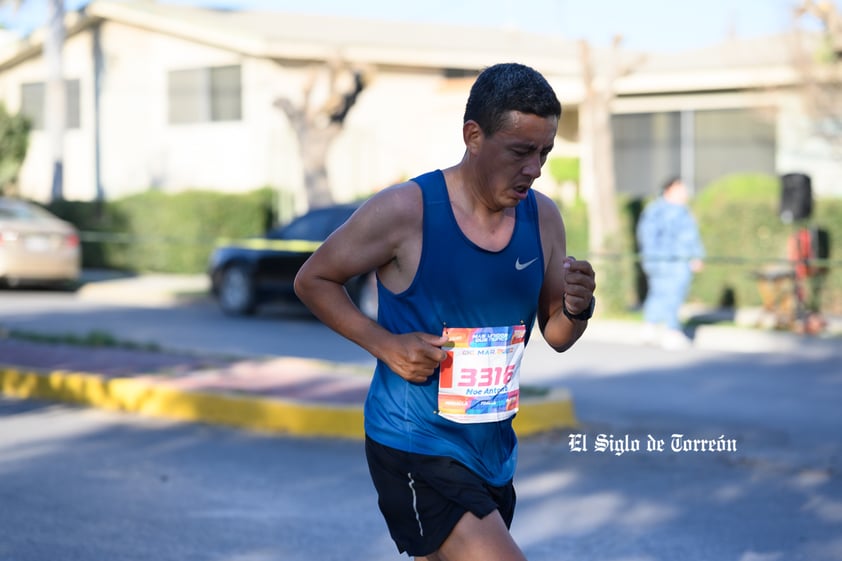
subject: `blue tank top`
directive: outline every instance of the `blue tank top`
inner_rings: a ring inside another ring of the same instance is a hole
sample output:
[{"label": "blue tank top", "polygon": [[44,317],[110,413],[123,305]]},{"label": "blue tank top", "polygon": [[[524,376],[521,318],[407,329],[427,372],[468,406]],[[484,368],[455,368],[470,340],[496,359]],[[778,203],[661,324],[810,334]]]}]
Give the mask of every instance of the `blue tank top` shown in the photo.
[{"label": "blue tank top", "polygon": [[[544,260],[540,240],[537,205],[533,191],[517,208],[514,230],[508,245],[500,251],[490,251],[480,248],[466,237],[457,224],[450,202],[443,173],[437,170],[412,179],[421,187],[423,199],[423,239],[419,266],[411,285],[401,293],[392,293],[378,282],[379,324],[392,333],[422,332],[439,335],[445,327],[488,327],[525,325],[527,338],[535,321],[537,304],[543,280]],[[365,429],[368,436],[381,444],[408,452],[451,457],[462,463],[492,485],[502,485],[513,478],[516,463],[517,443],[511,420],[466,424],[451,421],[437,414],[439,371],[422,384],[410,383],[396,374],[382,361],[378,361],[365,404]]]}]

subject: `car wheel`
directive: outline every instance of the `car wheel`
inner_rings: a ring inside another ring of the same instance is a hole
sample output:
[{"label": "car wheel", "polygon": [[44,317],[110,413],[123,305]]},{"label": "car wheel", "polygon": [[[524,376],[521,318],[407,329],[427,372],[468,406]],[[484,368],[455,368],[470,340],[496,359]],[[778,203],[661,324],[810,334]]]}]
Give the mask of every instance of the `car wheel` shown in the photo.
[{"label": "car wheel", "polygon": [[363,313],[368,317],[375,320],[377,319],[378,309],[377,283],[375,274],[371,273],[360,279],[357,284],[354,296],[354,302]]},{"label": "car wheel", "polygon": [[228,268],[223,272],[218,291],[218,298],[220,306],[225,313],[233,315],[248,315],[254,313],[256,308],[256,298],[254,284],[249,272],[244,266],[235,265]]}]

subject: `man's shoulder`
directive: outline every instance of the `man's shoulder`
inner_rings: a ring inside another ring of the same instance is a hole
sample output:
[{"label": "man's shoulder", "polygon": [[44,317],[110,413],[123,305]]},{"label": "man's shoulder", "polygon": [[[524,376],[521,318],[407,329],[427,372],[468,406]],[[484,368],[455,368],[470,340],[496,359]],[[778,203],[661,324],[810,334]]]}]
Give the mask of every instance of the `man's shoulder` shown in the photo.
[{"label": "man's shoulder", "polygon": [[366,210],[375,212],[382,219],[388,221],[405,220],[414,216],[418,216],[423,205],[421,190],[418,184],[411,180],[392,185],[373,195],[365,204]]}]

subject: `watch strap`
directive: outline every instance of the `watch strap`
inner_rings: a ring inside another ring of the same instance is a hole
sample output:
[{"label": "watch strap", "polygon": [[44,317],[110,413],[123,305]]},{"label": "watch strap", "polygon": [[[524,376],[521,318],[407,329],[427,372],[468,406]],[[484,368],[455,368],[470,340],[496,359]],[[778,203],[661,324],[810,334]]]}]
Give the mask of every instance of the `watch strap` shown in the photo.
[{"label": "watch strap", "polygon": [[595,297],[592,296],[590,303],[587,309],[577,314],[571,314],[568,310],[566,306],[566,302],[564,302],[562,308],[564,315],[568,318],[572,320],[586,321],[590,319],[593,315],[595,308]]}]

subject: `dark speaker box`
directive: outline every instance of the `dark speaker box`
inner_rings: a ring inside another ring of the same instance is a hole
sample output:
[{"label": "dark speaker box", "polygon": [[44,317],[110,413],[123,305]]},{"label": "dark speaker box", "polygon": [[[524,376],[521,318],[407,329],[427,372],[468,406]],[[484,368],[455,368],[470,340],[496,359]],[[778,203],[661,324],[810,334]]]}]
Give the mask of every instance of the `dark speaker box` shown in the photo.
[{"label": "dark speaker box", "polygon": [[813,202],[812,193],[811,178],[807,175],[800,173],[790,173],[782,176],[781,179],[782,184],[780,206],[780,217],[783,222],[788,223],[809,218],[812,213]]},{"label": "dark speaker box", "polygon": [[810,244],[812,257],[816,259],[826,260],[830,258],[830,240],[829,233],[825,228],[814,227],[810,229]]}]

